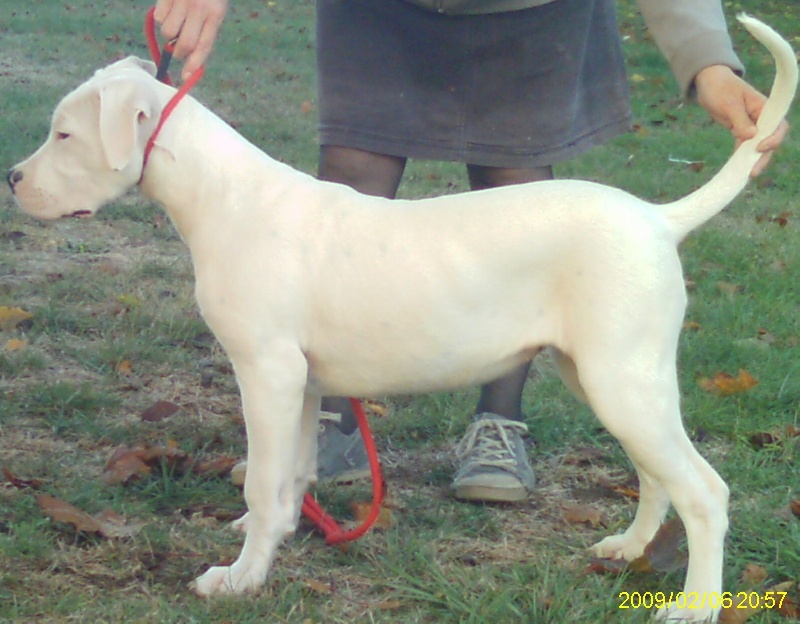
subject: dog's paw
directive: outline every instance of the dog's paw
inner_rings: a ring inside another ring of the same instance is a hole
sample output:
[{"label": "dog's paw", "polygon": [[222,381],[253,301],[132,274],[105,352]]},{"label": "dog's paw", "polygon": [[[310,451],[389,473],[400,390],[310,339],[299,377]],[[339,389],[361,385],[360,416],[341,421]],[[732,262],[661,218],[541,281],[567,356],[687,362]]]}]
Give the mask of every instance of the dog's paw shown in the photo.
[{"label": "dog's paw", "polygon": [[209,597],[215,595],[255,593],[261,589],[266,577],[266,571],[262,572],[257,568],[250,566],[242,566],[239,561],[230,566],[216,566],[211,568],[205,573],[190,584],[190,590],[195,594],[201,597]]},{"label": "dog's paw", "polygon": [[231,530],[245,534],[248,532],[249,526],[249,513],[250,512],[246,513],[240,518],[232,522],[230,525]]},{"label": "dog's paw", "polygon": [[599,558],[616,559],[624,559],[628,561],[632,561],[642,555],[647,542],[636,538],[627,533],[607,537],[591,547],[593,554]]}]

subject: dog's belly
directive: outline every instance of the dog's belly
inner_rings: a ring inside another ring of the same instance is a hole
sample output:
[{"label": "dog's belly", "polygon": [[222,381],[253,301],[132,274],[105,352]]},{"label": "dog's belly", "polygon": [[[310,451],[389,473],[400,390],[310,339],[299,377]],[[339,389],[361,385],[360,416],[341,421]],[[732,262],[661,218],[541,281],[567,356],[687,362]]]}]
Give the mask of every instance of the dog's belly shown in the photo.
[{"label": "dog's belly", "polygon": [[509,322],[504,325],[493,319],[492,323],[478,322],[450,327],[441,324],[436,332],[422,326],[407,332],[385,328],[384,332],[344,333],[341,341],[330,335],[306,352],[309,368],[309,384],[314,391],[324,395],[351,396],[370,396],[392,394],[423,393],[475,385],[495,379],[517,366],[532,359],[540,349],[550,343],[542,326],[532,327]]},{"label": "dog's belly", "polygon": [[534,357],[542,347],[531,347],[492,361],[470,360],[465,358],[444,360],[440,358],[413,359],[405,358],[381,362],[352,360],[335,364],[310,361],[309,376],[309,389],[321,395],[372,397],[380,395],[403,394],[417,394],[477,385],[497,378]]}]

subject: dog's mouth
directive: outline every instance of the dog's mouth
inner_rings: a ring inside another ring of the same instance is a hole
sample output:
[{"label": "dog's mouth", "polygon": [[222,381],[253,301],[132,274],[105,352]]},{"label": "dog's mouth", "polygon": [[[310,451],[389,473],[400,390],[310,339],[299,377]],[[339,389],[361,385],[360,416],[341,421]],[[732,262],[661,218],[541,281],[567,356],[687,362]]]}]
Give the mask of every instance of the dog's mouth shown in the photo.
[{"label": "dog's mouth", "polygon": [[64,216],[64,218],[88,218],[92,216],[92,211],[88,210],[78,210]]}]

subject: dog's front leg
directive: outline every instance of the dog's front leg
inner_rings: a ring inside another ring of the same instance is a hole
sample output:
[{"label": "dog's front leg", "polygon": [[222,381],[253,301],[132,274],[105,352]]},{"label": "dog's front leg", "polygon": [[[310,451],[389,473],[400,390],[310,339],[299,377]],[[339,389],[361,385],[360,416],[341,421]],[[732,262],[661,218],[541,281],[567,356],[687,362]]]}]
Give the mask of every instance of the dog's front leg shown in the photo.
[{"label": "dog's front leg", "polygon": [[306,361],[299,349],[274,349],[269,358],[264,356],[241,358],[232,357],[241,393],[248,440],[248,461],[244,492],[249,511],[243,525],[247,528],[245,542],[239,558],[230,566],[213,567],[195,581],[192,588],[198,595],[207,596],[214,594],[239,593],[258,590],[265,580],[278,545],[295,530],[298,516],[296,485],[306,373]]},{"label": "dog's front leg", "polygon": [[[297,462],[295,466],[295,527],[298,523],[301,514],[304,496],[309,486],[315,484],[317,480],[317,440],[321,397],[311,394],[306,394],[303,405],[303,412]],[[239,532],[246,533],[249,527],[249,512],[231,524],[232,529]]]}]

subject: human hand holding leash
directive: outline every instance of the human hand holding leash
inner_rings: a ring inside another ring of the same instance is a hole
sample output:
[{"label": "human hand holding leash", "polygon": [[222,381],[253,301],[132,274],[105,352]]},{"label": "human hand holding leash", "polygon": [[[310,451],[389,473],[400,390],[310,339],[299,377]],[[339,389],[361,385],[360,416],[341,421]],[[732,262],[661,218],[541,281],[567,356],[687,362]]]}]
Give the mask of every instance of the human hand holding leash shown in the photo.
[{"label": "human hand holding leash", "polygon": [[[744,141],[756,135],[756,124],[767,98],[741,78],[728,67],[723,65],[714,65],[705,68],[699,72],[695,79],[698,101],[708,112],[714,121],[730,129],[737,147]],[[789,124],[784,120],[775,132],[759,144],[758,149],[763,155],[751,172],[752,177],[759,175],[767,166],[774,150],[779,146],[789,131]]]},{"label": "human hand holding leash", "polygon": [[155,19],[161,26],[161,33],[166,40],[176,39],[173,57],[185,60],[181,75],[184,81],[205,63],[212,49],[227,10],[227,0],[158,0],[156,4]]}]

